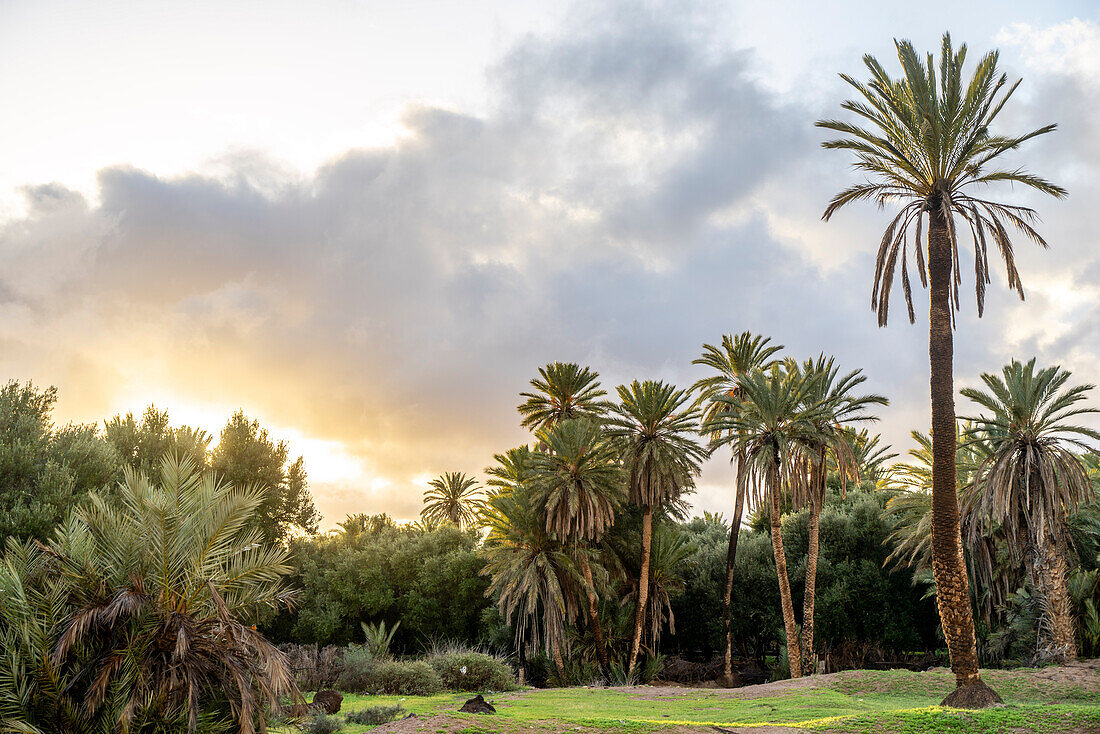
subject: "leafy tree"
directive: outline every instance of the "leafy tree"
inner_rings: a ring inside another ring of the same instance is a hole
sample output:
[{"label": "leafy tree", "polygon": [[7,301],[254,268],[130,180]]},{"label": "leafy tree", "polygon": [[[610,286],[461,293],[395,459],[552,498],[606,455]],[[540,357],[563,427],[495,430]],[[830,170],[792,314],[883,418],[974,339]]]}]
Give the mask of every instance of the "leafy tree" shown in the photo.
[{"label": "leafy tree", "polygon": [[[702,416],[704,432],[708,432],[707,425],[714,425],[714,419],[722,412],[736,409],[736,403],[718,399],[742,396],[740,381],[745,374],[770,367],[774,355],[783,349],[782,345],[770,345],[770,338],[758,336],[747,331],[736,336],[725,334],[719,347],[704,343],[703,354],[691,363],[710,367],[712,374],[697,381],[692,387],[693,392],[698,392],[698,399],[703,408]],[[736,554],[746,492],[746,463],[742,453],[734,452],[732,459],[735,469],[735,498],[728,545],[722,614],[725,631],[724,674],[726,680],[732,679],[732,649],[733,643],[730,612]],[[733,440],[734,436],[727,432],[709,431],[712,450]]]},{"label": "leafy tree", "polygon": [[0,543],[9,538],[46,540],[71,507],[76,504],[90,491],[104,488],[118,476],[119,461],[115,451],[97,433],[94,425],[54,426],[51,416],[57,399],[57,388],[38,389],[31,383],[21,384],[12,380],[0,388]]},{"label": "leafy tree", "polygon": [[424,507],[420,515],[427,521],[433,523],[448,521],[460,528],[476,527],[479,523],[479,517],[484,507],[484,503],[480,496],[480,488],[476,479],[463,473],[453,472],[443,474],[429,482],[430,487],[424,494]]},{"label": "leafy tree", "polygon": [[278,639],[323,644],[347,644],[361,639],[361,623],[376,625],[385,622],[390,631],[400,622],[392,641],[395,651],[411,651],[432,640],[451,640],[478,645],[488,634],[481,615],[490,606],[484,595],[489,583],[479,575],[486,562],[479,552],[477,535],[448,524],[428,530],[415,525],[397,525],[386,515],[353,515],[345,519],[334,533],[296,538],[290,544],[295,570],[291,582],[302,591],[293,610],[270,623],[270,633]]},{"label": "leafy tree", "polygon": [[690,404],[690,393],[659,381],[635,381],[628,386],[620,385],[617,390],[620,400],[608,420],[609,434],[619,441],[624,467],[628,475],[627,488],[630,502],[642,509],[641,567],[639,574],[634,631],[626,671],[634,671],[640,648],[648,599],[653,516],[655,509],[678,501],[682,495],[694,490],[694,481],[708,452],[692,438],[699,433],[699,409]]},{"label": "leafy tree", "polygon": [[[1046,243],[1032,226],[1036,213],[1030,208],[1000,203],[977,195],[974,190],[1004,181],[1061,198],[1066,190],[1020,168],[999,168],[1000,157],[1031,139],[1055,130],[1053,123],[1018,136],[991,135],[990,127],[1020,83],[1007,86],[1007,76],[998,72],[996,50],[981,58],[968,82],[962,75],[967,46],[954,50],[949,34],[943,35],[938,77],[932,54],[924,61],[909,41],[895,42],[904,77],[894,80],[872,55],[863,57],[872,78],[866,85],[847,75],[841,75],[864,99],[844,102],[841,107],[866,121],[867,128],[833,119],[816,123],[843,136],[823,144],[826,148],[854,151],[857,169],[870,179],[837,193],[824,212],[825,221],[848,203],[864,200],[901,207],[884,232],[878,251],[871,304],[882,327],[887,323],[891,286],[899,270],[910,321],[915,321],[908,270],[909,232],[915,227],[912,250],[921,284],[930,288],[929,341],[933,455],[932,556],[939,610],[959,690],[945,701],[980,707],[1000,699],[981,682],[960,529],[959,505],[955,489],[955,428],[953,374],[953,308],[958,309],[960,285],[958,219],[971,230],[975,259],[975,284],[978,314],[983,312],[985,288],[989,281],[988,245],[995,245],[1004,260],[1008,284],[1024,297],[1006,223],[1044,248]],[[921,229],[927,220],[927,238]]]},{"label": "leafy tree", "polygon": [[276,443],[272,441],[267,430],[238,411],[230,418],[209,458],[210,467],[226,481],[238,487],[256,486],[261,491],[263,499],[253,521],[259,529],[266,543],[286,543],[294,533],[316,533],[320,519],[308,488],[304,463],[301,457],[288,464],[288,445],[282,441]]},{"label": "leafy tree", "polygon": [[[1082,439],[1100,440],[1099,432],[1075,423],[1083,415],[1100,413],[1097,409],[1080,405],[1093,385],[1066,386],[1072,374],[1056,366],[1036,369],[1034,358],[1025,364],[1014,360],[1003,368],[1002,375],[983,373],[984,390],[966,388],[960,392],[989,413],[972,419],[990,446],[989,456],[978,466],[973,479],[973,490],[967,493],[963,516],[973,518],[969,525],[971,541],[990,534],[994,523],[1005,536],[1014,558],[1027,555],[1032,582],[1044,604],[1040,630],[1045,640],[1038,658],[1059,661],[1076,658],[1077,652],[1072,600],[1067,587],[1069,568],[1065,555],[1073,550],[1066,516],[1093,496],[1084,463],[1075,451],[1093,451]],[[990,580],[997,570],[986,555],[978,555],[976,567],[984,580]]]},{"label": "leafy tree", "polygon": [[106,440],[112,445],[123,462],[139,472],[154,474],[158,472],[162,458],[169,455],[186,457],[198,467],[206,467],[208,458],[207,454],[212,437],[204,431],[186,426],[174,427],[170,426],[168,411],[158,411],[154,405],[150,405],[144,412],[140,421],[136,420],[131,412],[123,418],[119,414],[104,423]]}]

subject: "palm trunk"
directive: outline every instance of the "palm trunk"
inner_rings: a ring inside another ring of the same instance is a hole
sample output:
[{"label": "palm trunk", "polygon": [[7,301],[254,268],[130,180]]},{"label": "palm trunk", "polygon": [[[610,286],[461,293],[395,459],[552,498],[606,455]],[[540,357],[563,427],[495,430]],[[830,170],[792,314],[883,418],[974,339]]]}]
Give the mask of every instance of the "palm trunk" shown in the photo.
[{"label": "palm trunk", "polygon": [[810,509],[808,545],[801,638],[802,671],[809,676],[815,672],[814,649],[814,613],[816,586],[816,577],[819,549],[819,528],[820,506],[816,504]]},{"label": "palm trunk", "polygon": [[627,674],[633,672],[639,654],[646,607],[648,599],[649,576],[652,533],[653,506],[648,504],[643,506],[642,527],[642,552],[634,632],[628,661]]},{"label": "palm trunk", "polygon": [[610,672],[610,663],[599,616],[598,603],[598,597],[595,591],[593,576],[588,559],[581,552],[580,563],[582,572],[586,585],[586,592],[588,603],[589,620],[593,633],[597,650],[597,656],[603,673],[606,677]]},{"label": "palm trunk", "polygon": [[[956,485],[956,421],[953,398],[953,342],[950,286],[952,277],[952,250],[946,220],[939,210],[938,203],[930,215],[928,268],[930,281],[929,339],[932,455],[932,563],[938,609],[958,689],[981,684],[968,582],[960,529],[960,513]],[[950,695],[944,704],[955,703]],[[960,703],[972,703],[968,698]]]},{"label": "palm trunk", "polygon": [[731,526],[727,557],[726,575],[722,609],[725,637],[723,679],[727,684],[732,684],[732,640],[731,617],[731,600],[737,547],[744,502],[745,486],[743,466],[743,454],[739,453],[737,457],[735,500],[734,512],[731,522]]},{"label": "palm trunk", "polygon": [[801,656],[799,650],[799,642],[787,569],[785,554],[781,532],[779,495],[780,489],[780,479],[778,465],[773,465],[769,471],[769,481],[771,537],[778,581],[788,652],[789,665],[792,679],[801,677]]},{"label": "palm trunk", "polygon": [[1048,539],[1042,546],[1033,550],[1033,580],[1043,602],[1045,620],[1041,625],[1044,649],[1039,651],[1039,657],[1044,662],[1062,663],[1075,660],[1077,656],[1076,633],[1072,603],[1067,584],[1068,568],[1064,557]]},{"label": "palm trunk", "polygon": [[565,666],[561,649],[560,639],[551,639],[551,653],[557,669],[560,683],[563,687],[568,685],[566,678]]}]

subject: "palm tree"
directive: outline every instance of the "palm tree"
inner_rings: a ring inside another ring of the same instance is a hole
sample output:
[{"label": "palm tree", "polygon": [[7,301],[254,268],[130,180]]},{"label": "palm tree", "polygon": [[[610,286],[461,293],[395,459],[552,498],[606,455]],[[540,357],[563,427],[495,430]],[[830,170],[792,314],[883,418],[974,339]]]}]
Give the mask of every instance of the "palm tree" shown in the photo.
[{"label": "palm tree", "polygon": [[599,424],[588,418],[567,420],[538,432],[538,439],[549,451],[534,453],[531,468],[531,482],[546,518],[546,529],[575,548],[577,565],[583,575],[589,620],[595,639],[597,656],[604,673],[610,673],[610,663],[599,616],[597,591],[589,556],[592,552],[591,544],[598,543],[602,535],[612,524],[621,499],[623,480],[615,449],[608,440]]},{"label": "palm tree", "polygon": [[627,487],[630,501],[642,509],[642,547],[634,630],[626,671],[633,671],[638,658],[648,598],[653,515],[656,509],[694,488],[694,481],[708,452],[692,438],[698,433],[699,409],[690,404],[690,393],[660,381],[635,381],[628,386],[620,385],[617,389],[620,400],[608,420],[609,434],[619,441],[623,463],[628,475]]},{"label": "palm tree", "polygon": [[527,444],[508,450],[502,454],[495,454],[493,458],[496,463],[485,469],[485,473],[490,477],[486,482],[492,494],[512,492],[522,487],[530,479],[534,453]]},{"label": "palm tree", "polygon": [[805,409],[813,414],[814,437],[802,464],[808,469],[808,481],[794,484],[806,491],[795,493],[795,505],[809,508],[807,563],[806,567],[801,645],[801,669],[810,674],[814,669],[814,615],[819,539],[819,522],[827,491],[828,462],[831,458],[839,470],[842,483],[850,476],[858,476],[854,456],[843,423],[878,420],[865,411],[872,406],[886,406],[889,400],[877,394],[855,395],[854,391],[868,379],[859,369],[842,376],[834,358],[821,355],[815,360],[807,360],[801,367],[791,359],[787,364],[787,371],[793,374],[801,373],[798,379],[806,384]]},{"label": "palm tree", "polygon": [[805,379],[798,371],[790,372],[774,364],[767,372],[748,373],[741,379],[741,397],[719,397],[731,405],[731,410],[717,412],[705,430],[732,435],[731,446],[744,457],[753,503],[759,506],[763,496],[768,500],[773,551],[776,566],[789,660],[792,677],[801,677],[801,656],[781,529],[781,495],[784,491],[805,492],[806,488],[797,486],[808,481],[795,467],[802,457],[812,454],[819,440],[816,426],[823,413],[810,400],[814,387],[812,379]]},{"label": "palm tree", "polygon": [[[1081,439],[1100,441],[1100,432],[1074,423],[1082,415],[1100,413],[1097,409],[1079,405],[1094,386],[1087,384],[1066,387],[1071,373],[1056,366],[1036,370],[1034,358],[1025,364],[1014,360],[1003,368],[1001,376],[986,373],[981,376],[987,390],[967,388],[960,392],[990,413],[971,419],[991,444],[991,455],[976,468],[973,490],[964,501],[964,516],[974,517],[968,531],[971,539],[988,534],[995,523],[1005,535],[1015,558],[1025,550],[1034,587],[1043,601],[1044,613],[1040,626],[1046,643],[1039,656],[1042,660],[1065,661],[1077,657],[1072,601],[1067,586],[1068,565],[1065,557],[1071,546],[1066,517],[1092,497],[1092,489],[1082,457],[1074,451],[1093,452],[1094,448]],[[995,571],[990,563],[977,563],[978,572],[987,578]]]},{"label": "palm tree", "polygon": [[536,431],[567,419],[587,417],[598,418],[606,412],[608,404],[601,400],[607,393],[599,387],[598,373],[575,363],[554,362],[538,369],[540,377],[529,381],[535,391],[520,393],[527,400],[517,407],[523,418],[521,426]]},{"label": "palm tree", "polygon": [[[772,356],[783,349],[782,345],[769,346],[770,338],[757,336],[747,331],[736,336],[725,334],[719,347],[704,343],[703,354],[691,363],[710,367],[714,374],[696,381],[691,392],[698,392],[698,399],[703,408],[702,420],[705,427],[720,412],[734,408],[735,404],[718,400],[719,396],[736,397],[741,395],[740,380],[743,375],[756,370],[767,369],[770,365]],[[732,682],[732,651],[731,602],[737,545],[744,506],[745,490],[744,456],[734,452],[731,459],[735,467],[734,511],[731,521],[722,609],[725,637],[723,679]],[[727,433],[710,433],[711,449],[730,442],[734,437]]]},{"label": "palm tree", "polygon": [[[856,430],[850,427],[843,427],[848,440],[852,461],[860,481],[871,481],[878,490],[891,486],[895,471],[890,462],[899,457],[889,444],[883,444],[881,435],[877,434],[872,435],[866,428]],[[841,470],[834,457],[829,456],[829,470],[839,474]]]},{"label": "palm tree", "polygon": [[[976,265],[975,282],[978,315],[983,312],[985,287],[990,282],[988,248],[991,239],[1004,260],[1009,287],[1024,295],[1006,223],[1044,248],[1046,243],[1032,225],[1037,217],[1032,209],[981,198],[973,190],[1000,182],[1015,183],[1061,199],[1066,190],[1023,170],[997,167],[1000,155],[1056,128],[1051,124],[1018,136],[991,135],[990,126],[1020,83],[1007,86],[1007,76],[997,72],[998,53],[993,51],[981,59],[968,83],[961,77],[967,46],[954,51],[949,34],[943,36],[938,82],[932,54],[924,62],[909,41],[895,42],[905,77],[895,81],[870,54],[863,58],[872,78],[866,85],[845,74],[841,76],[864,100],[845,101],[841,107],[871,123],[867,128],[831,119],[816,123],[843,136],[823,144],[826,148],[854,151],[856,169],[868,175],[868,180],[845,189],[833,198],[822,216],[826,221],[843,206],[863,199],[902,207],[885,230],[879,247],[871,303],[883,327],[887,322],[890,293],[901,254],[900,277],[911,323],[915,320],[908,269],[909,232],[915,228],[912,247],[921,284],[930,288],[929,341],[933,455],[933,569],[937,586],[937,603],[958,688],[944,702],[981,707],[1000,700],[980,679],[960,529],[959,503],[954,489],[955,431],[953,372],[953,308],[958,309],[960,281],[956,218],[966,223],[972,235]],[[927,238],[921,237],[927,221]]]},{"label": "palm tree", "polygon": [[47,551],[69,591],[69,602],[75,606],[53,647],[51,664],[80,680],[78,704],[87,712],[116,707],[117,725],[125,730],[138,721],[185,719],[188,731],[195,732],[204,702],[225,699],[240,732],[266,731],[266,710],[276,709],[283,695],[302,700],[286,658],[253,627],[263,610],[286,606],[292,597],[285,580],[291,571],[287,548],[265,544],[252,522],[264,499],[261,491],[222,484],[211,472],[200,472],[190,459],[165,455],[157,484],[127,466],[115,496],[95,494],[61,527]]},{"label": "palm tree", "polygon": [[566,626],[576,618],[579,606],[574,590],[584,583],[572,557],[547,530],[543,511],[531,490],[522,484],[513,491],[495,495],[488,500],[486,515],[489,531],[485,542],[486,565],[480,573],[492,577],[486,596],[497,595],[499,608],[507,623],[515,625],[517,646],[521,654],[529,636],[535,648],[541,646],[552,656],[560,678],[565,678],[563,648]]},{"label": "palm tree", "polygon": [[[647,601],[648,609],[645,616],[649,621],[648,637],[650,649],[658,650],[662,631],[667,622],[671,634],[676,635],[675,621],[671,603],[671,595],[683,591],[685,584],[679,573],[682,562],[696,550],[675,526],[659,525],[653,533]],[[626,602],[637,599],[638,589],[634,588],[626,598]]]},{"label": "palm tree", "polygon": [[447,520],[460,528],[468,528],[476,526],[485,503],[481,498],[480,489],[476,479],[459,472],[447,472],[429,482],[430,489],[426,490],[423,497],[425,505],[420,514],[427,523],[437,524]]}]

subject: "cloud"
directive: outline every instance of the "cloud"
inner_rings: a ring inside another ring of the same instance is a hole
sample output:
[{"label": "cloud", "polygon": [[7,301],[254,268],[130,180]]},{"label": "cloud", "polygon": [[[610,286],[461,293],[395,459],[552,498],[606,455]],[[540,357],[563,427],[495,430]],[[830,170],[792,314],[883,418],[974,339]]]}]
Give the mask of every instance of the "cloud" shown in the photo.
[{"label": "cloud", "polygon": [[[690,364],[704,343],[744,328],[771,335],[799,355],[835,353],[847,369],[865,368],[872,389],[895,398],[881,426],[894,442],[926,423],[926,352],[923,326],[908,327],[900,310],[891,328],[878,330],[868,308],[872,251],[883,214],[858,208],[827,225],[817,220],[828,195],[851,180],[841,156],[820,152],[811,122],[823,113],[778,100],[748,74],[749,53],[713,43],[704,19],[676,8],[601,8],[573,15],[563,28],[521,41],[489,71],[498,94],[490,112],[480,116],[423,104],[405,109],[402,134],[392,147],[350,150],[307,175],[253,151],[224,158],[217,173],[160,177],[125,166],[101,170],[96,204],[58,184],[27,190],[28,214],[0,225],[0,366],[10,375],[60,384],[64,409],[81,418],[95,418],[144,398],[230,411],[238,407],[296,434],[319,463],[314,491],[330,525],[354,511],[415,515],[424,477],[451,470],[479,473],[495,453],[527,440],[513,408],[537,366],[553,360],[579,360],[601,371],[606,387],[634,378],[660,377],[686,386],[700,375]],[[960,321],[957,371],[965,380],[1004,361],[1006,336],[1023,323],[1008,293],[993,293],[985,324],[966,314]],[[1034,338],[1051,312],[1066,320],[1067,338],[1088,321],[1054,303],[1058,272],[1045,261],[1036,268],[1052,285],[1026,307],[1035,321],[1021,339]],[[724,509],[728,467],[723,457],[707,468],[697,506]]]}]

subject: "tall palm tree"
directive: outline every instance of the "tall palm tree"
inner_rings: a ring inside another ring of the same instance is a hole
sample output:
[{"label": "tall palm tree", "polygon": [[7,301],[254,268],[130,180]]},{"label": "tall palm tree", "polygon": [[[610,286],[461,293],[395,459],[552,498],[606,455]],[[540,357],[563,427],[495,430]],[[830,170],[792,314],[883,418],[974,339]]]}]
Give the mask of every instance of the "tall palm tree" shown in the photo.
[{"label": "tall palm tree", "polygon": [[523,417],[521,426],[536,431],[567,419],[585,417],[598,418],[606,412],[609,404],[601,399],[607,394],[600,386],[598,373],[587,367],[582,367],[575,363],[554,362],[538,369],[540,377],[532,379],[530,383],[534,391],[520,393],[526,400],[517,408]]},{"label": "tall palm tree", "polygon": [[589,418],[567,420],[538,432],[538,439],[549,451],[533,454],[531,483],[546,516],[546,529],[575,549],[577,565],[583,575],[589,620],[595,638],[597,657],[605,674],[610,673],[610,662],[599,616],[598,595],[589,555],[593,552],[592,547],[612,524],[621,501],[623,478],[616,451],[599,424]]},{"label": "tall palm tree", "polygon": [[796,468],[802,458],[813,453],[818,440],[817,421],[823,414],[811,400],[814,387],[812,379],[805,379],[798,371],[790,372],[774,364],[767,372],[747,373],[741,380],[741,397],[720,397],[731,405],[731,410],[719,412],[710,420],[707,430],[732,435],[731,447],[744,456],[753,503],[757,505],[766,497],[770,512],[771,538],[779,588],[790,667],[792,677],[801,677],[801,656],[781,529],[781,495],[784,491],[805,492],[806,477]]},{"label": "tall palm tree", "polygon": [[429,523],[448,521],[461,528],[477,527],[484,504],[479,486],[476,479],[460,472],[447,472],[429,482],[429,489],[424,492],[423,498],[425,503],[421,513],[422,518]]},{"label": "tall palm tree", "polygon": [[[1072,601],[1067,586],[1068,565],[1065,557],[1071,547],[1066,516],[1092,497],[1092,487],[1079,451],[1091,452],[1095,449],[1082,440],[1100,441],[1100,432],[1075,423],[1079,417],[1100,411],[1080,404],[1094,385],[1084,384],[1066,387],[1071,373],[1056,366],[1036,369],[1034,358],[1025,364],[1014,360],[1003,368],[1002,375],[984,373],[981,378],[987,390],[967,388],[960,392],[989,412],[972,420],[992,446],[991,454],[979,465],[974,478],[974,489],[964,501],[963,515],[975,518],[969,528],[971,538],[988,534],[994,523],[1004,533],[1013,556],[1026,555],[1034,587],[1043,601],[1044,612],[1040,627],[1045,643],[1038,658],[1062,662],[1077,657]],[[995,570],[989,563],[978,563],[978,572],[988,578]]]},{"label": "tall palm tree", "polygon": [[[718,400],[720,396],[737,397],[741,395],[740,381],[743,375],[756,370],[767,369],[776,353],[783,349],[783,345],[770,345],[770,338],[758,336],[746,331],[735,336],[728,334],[724,336],[720,347],[704,343],[702,355],[691,363],[706,366],[712,370],[712,374],[695,382],[691,390],[698,393],[698,401],[703,407],[702,419],[704,427],[720,412],[732,409],[737,405]],[[723,675],[724,681],[732,681],[732,648],[731,603],[737,546],[744,506],[745,492],[744,456],[734,451],[731,458],[735,471],[734,506],[727,555],[725,583],[722,602],[722,611],[725,636]],[[710,437],[712,450],[732,440],[732,434],[711,432]]]},{"label": "tall palm tree", "polygon": [[284,656],[253,627],[263,610],[286,606],[293,596],[285,581],[291,570],[288,551],[280,545],[266,545],[251,523],[263,500],[262,492],[223,484],[210,472],[201,472],[190,459],[165,455],[155,482],[127,467],[115,495],[94,495],[61,527],[47,551],[54,563],[54,573],[65,582],[73,609],[56,640],[51,659],[54,668],[71,672],[80,707],[87,711],[116,707],[116,727],[127,730],[139,721],[184,719],[188,731],[195,731],[207,701],[225,700],[241,734],[265,729],[266,714],[286,695],[302,700]]},{"label": "tall palm tree", "polygon": [[864,99],[846,101],[841,106],[869,123],[866,127],[832,119],[816,123],[843,136],[823,144],[826,148],[854,151],[857,169],[869,178],[835,195],[822,215],[826,221],[843,206],[862,199],[901,207],[885,231],[879,247],[871,303],[881,326],[887,322],[891,289],[901,254],[900,277],[911,323],[915,320],[908,269],[909,231],[915,229],[912,249],[921,283],[930,289],[929,328],[930,383],[934,464],[933,489],[933,569],[937,587],[937,603],[958,688],[944,702],[980,707],[1000,700],[980,679],[954,476],[955,438],[952,305],[958,309],[960,285],[958,219],[971,230],[975,259],[975,284],[978,314],[983,312],[985,287],[990,282],[988,248],[991,239],[1004,260],[1009,287],[1024,295],[1006,224],[1044,248],[1047,244],[1032,225],[1037,217],[1032,209],[984,199],[974,191],[999,182],[1018,184],[1061,199],[1066,190],[1019,168],[999,168],[1000,155],[1056,128],[1051,124],[1018,136],[991,135],[990,126],[1020,83],[1009,84],[997,68],[997,51],[981,58],[968,82],[962,76],[966,45],[954,50],[949,34],[943,36],[938,77],[931,53],[924,62],[909,41],[895,42],[904,77],[894,80],[870,54],[863,58],[872,78],[866,85],[845,74],[841,76]]},{"label": "tall palm tree", "polygon": [[563,650],[566,628],[577,616],[579,605],[574,590],[582,587],[584,582],[572,557],[547,529],[543,510],[531,489],[522,485],[512,491],[495,495],[489,499],[485,516],[489,529],[485,545],[486,565],[480,573],[492,577],[486,596],[497,596],[499,608],[507,623],[515,626],[517,647],[522,651],[529,636],[535,648],[541,646],[552,656],[560,678],[566,677]]},{"label": "tall palm tree", "polygon": [[699,409],[691,403],[690,393],[660,381],[634,381],[629,386],[620,385],[617,390],[620,401],[608,418],[609,434],[618,440],[624,467],[628,475],[627,485],[630,502],[642,509],[642,547],[634,630],[626,671],[633,671],[638,658],[647,606],[653,514],[656,509],[693,489],[695,479],[708,452],[693,439],[699,428]]},{"label": "tall palm tree", "polygon": [[[679,573],[682,562],[696,550],[687,540],[684,534],[674,526],[658,525],[653,534],[647,601],[648,609],[645,616],[649,621],[648,637],[650,649],[658,649],[662,630],[667,623],[671,634],[676,635],[675,621],[670,595],[683,591],[685,584]],[[637,600],[638,589],[634,588],[627,597],[625,601]]]},{"label": "tall palm tree", "polygon": [[805,506],[809,509],[807,563],[806,567],[801,645],[801,669],[806,673],[814,672],[814,618],[817,566],[819,550],[819,522],[827,491],[828,462],[831,458],[839,471],[843,483],[849,476],[858,477],[854,457],[844,425],[848,423],[878,420],[866,410],[873,406],[886,406],[889,400],[877,394],[856,395],[855,390],[868,379],[859,369],[842,376],[834,358],[821,355],[815,360],[806,360],[801,367],[790,359],[786,368],[792,375],[801,372],[798,379],[807,385],[804,408],[813,415],[814,435],[802,462],[808,474],[808,481],[796,483],[796,487],[803,488],[794,498],[796,506]]}]

